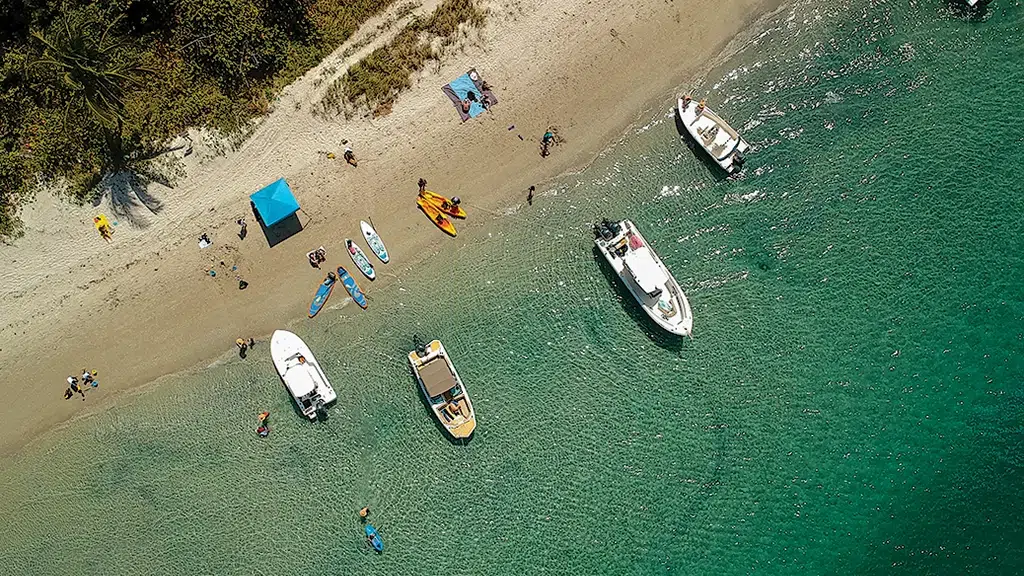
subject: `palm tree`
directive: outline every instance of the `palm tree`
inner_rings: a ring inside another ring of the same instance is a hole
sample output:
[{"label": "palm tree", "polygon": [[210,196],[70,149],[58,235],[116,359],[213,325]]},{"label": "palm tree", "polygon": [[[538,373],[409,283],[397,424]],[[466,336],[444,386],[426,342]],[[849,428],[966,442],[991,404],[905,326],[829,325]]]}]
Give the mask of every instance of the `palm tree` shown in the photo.
[{"label": "palm tree", "polygon": [[[60,83],[73,94],[105,129],[115,165],[122,161],[122,129],[124,118],[124,95],[127,88],[134,83],[138,74],[145,71],[136,64],[119,57],[121,44],[111,32],[119,18],[100,30],[102,25],[94,17],[78,15],[74,17],[65,16],[58,29],[48,35],[35,31],[31,34],[45,46],[43,56],[34,63],[55,68],[60,77]],[[73,101],[68,104],[69,109]]]}]

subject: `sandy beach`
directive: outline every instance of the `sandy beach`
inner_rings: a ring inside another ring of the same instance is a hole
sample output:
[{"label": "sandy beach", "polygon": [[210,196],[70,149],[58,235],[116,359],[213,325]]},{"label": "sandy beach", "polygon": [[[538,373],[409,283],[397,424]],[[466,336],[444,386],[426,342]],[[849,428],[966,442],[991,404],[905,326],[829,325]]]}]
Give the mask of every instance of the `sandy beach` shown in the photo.
[{"label": "sandy beach", "polygon": [[[654,101],[661,101],[675,86],[702,75],[713,58],[752,21],[780,3],[776,0],[686,0],[650,2],[508,0],[488,3],[488,24],[453,48],[440,64],[427,69],[397,101],[391,114],[377,118],[322,118],[313,113],[331,80],[393,35],[402,23],[381,29],[389,14],[373,20],[317,67],[283,91],[273,110],[238,149],[219,155],[195,132],[192,153],[183,159],[187,172],[171,189],[153,184],[149,190],[164,206],[156,215],[139,204],[134,224],[121,217],[111,244],[102,241],[90,222],[97,213],[113,214],[109,205],[79,207],[61,203],[42,193],[24,212],[25,236],[0,248],[3,271],[0,359],[9,376],[0,385],[7,400],[0,412],[6,427],[0,450],[8,454],[54,426],[92,410],[110,408],[119,395],[170,373],[205,364],[233,349],[235,338],[264,335],[304,313],[324,272],[311,269],[304,254],[321,245],[328,249],[328,264],[350,264],[342,246],[345,236],[359,238],[359,220],[371,218],[393,255],[374,284],[361,282],[368,295],[432,253],[471,243],[487,230],[492,211],[525,203],[526,189],[588,162]],[[250,213],[248,195],[280,177],[286,177],[302,207],[302,231],[271,248]],[[463,123],[439,87],[473,67],[494,87],[499,104],[477,119]],[[422,176],[437,192],[461,196],[470,212],[456,239],[445,237],[415,207],[416,181]],[[86,401],[61,399],[65,378],[84,368],[99,370],[101,385]],[[547,159],[539,156],[539,137],[553,124],[565,140]],[[347,139],[361,162],[355,169],[340,160]],[[250,235],[239,241],[235,220],[247,217]],[[343,59],[347,47],[373,37],[364,47]],[[204,232],[214,245],[201,251],[195,241]],[[250,286],[239,292],[231,266]],[[428,0],[415,12],[428,13],[438,1]],[[211,268],[224,271],[212,279],[205,271]]]}]

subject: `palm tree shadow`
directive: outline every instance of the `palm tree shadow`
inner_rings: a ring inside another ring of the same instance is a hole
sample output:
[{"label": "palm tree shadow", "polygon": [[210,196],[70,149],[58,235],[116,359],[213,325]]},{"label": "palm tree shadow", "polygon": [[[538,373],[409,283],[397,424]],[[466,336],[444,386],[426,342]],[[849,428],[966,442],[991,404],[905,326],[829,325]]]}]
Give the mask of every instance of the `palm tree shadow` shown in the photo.
[{"label": "palm tree shadow", "polygon": [[145,216],[158,214],[164,208],[163,201],[152,194],[149,188],[151,184],[155,183],[169,188],[173,187],[173,182],[165,176],[147,166],[108,174],[103,177],[98,184],[96,193],[93,200],[93,206],[98,207],[105,196],[109,198],[112,211],[117,218],[128,222],[134,226],[142,228],[146,227],[149,223]]},{"label": "palm tree shadow", "polygon": [[616,294],[623,303],[623,307],[629,316],[643,329],[646,336],[655,344],[663,349],[676,353],[681,352],[684,342],[684,338],[665,332],[661,327],[656,325],[644,311],[630,292],[623,285],[621,280],[600,252],[598,248],[594,245],[592,252],[593,257],[607,281],[613,288]]}]

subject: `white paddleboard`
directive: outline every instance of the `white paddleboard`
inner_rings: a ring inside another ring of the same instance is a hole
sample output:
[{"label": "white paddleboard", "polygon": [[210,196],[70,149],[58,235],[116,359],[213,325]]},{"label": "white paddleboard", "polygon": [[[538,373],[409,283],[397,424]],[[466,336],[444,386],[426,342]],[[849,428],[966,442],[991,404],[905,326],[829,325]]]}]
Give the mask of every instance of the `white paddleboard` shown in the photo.
[{"label": "white paddleboard", "polygon": [[371,250],[383,263],[389,262],[389,255],[385,246],[382,240],[371,225],[364,221],[360,221],[361,230]]}]

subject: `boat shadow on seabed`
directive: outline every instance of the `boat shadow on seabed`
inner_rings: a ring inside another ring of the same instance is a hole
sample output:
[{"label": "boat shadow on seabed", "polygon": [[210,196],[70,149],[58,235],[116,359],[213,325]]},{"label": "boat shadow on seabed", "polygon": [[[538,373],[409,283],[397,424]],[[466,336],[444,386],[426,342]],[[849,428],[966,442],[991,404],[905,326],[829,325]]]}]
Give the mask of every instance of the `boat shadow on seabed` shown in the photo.
[{"label": "boat shadow on seabed", "polygon": [[593,258],[598,265],[607,282],[615,292],[627,313],[643,330],[648,339],[661,348],[674,353],[680,353],[685,341],[685,337],[670,334],[654,323],[626,287],[596,246],[594,246],[592,252]]},{"label": "boat shadow on seabed", "polygon": [[710,175],[714,178],[716,182],[721,182],[727,180],[729,175],[722,167],[715,163],[701,147],[692,137],[686,129],[681,118],[677,106],[673,113],[676,129],[681,140],[687,147],[698,161],[707,168]]}]

